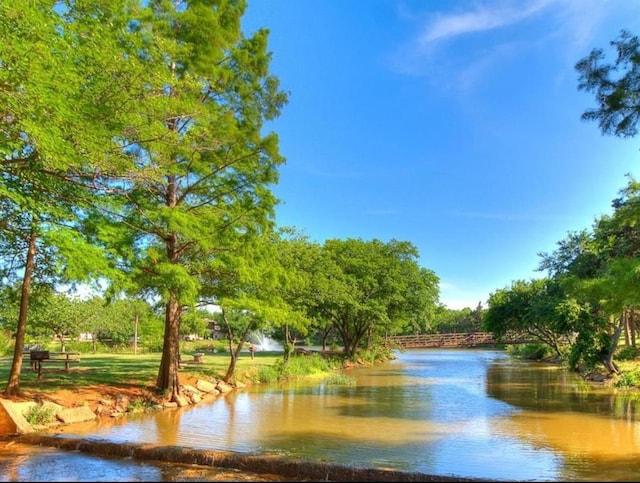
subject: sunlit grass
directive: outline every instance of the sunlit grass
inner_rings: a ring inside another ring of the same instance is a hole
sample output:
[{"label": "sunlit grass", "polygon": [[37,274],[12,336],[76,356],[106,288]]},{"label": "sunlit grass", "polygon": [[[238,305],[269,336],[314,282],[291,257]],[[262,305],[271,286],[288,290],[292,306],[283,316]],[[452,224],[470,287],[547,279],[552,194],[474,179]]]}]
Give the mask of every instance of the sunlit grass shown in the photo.
[{"label": "sunlit grass", "polygon": [[[67,372],[57,366],[48,368],[45,363],[41,380],[37,380],[37,374],[30,369],[29,356],[25,354],[20,381],[21,390],[35,390],[42,393],[52,393],[59,390],[72,390],[84,387],[122,387],[154,389],[161,361],[161,353],[90,353],[80,353],[80,363],[75,365]],[[265,383],[289,380],[307,377],[323,377],[341,368],[339,360],[325,359],[318,354],[300,356],[292,355],[287,363],[284,362],[283,353],[279,351],[274,352],[262,351],[255,353],[253,360],[244,350],[236,362],[233,380],[246,383]],[[181,362],[180,373],[207,380],[222,379],[227,372],[231,359],[230,352],[205,352],[201,363],[195,363],[192,354],[203,350],[191,349],[181,351]],[[12,358],[6,357],[0,360],[0,384],[7,385]]]},{"label": "sunlit grass", "polygon": [[[73,389],[78,387],[99,386],[127,386],[139,388],[149,388],[155,385],[160,365],[161,353],[122,354],[82,353],[80,357],[80,363],[75,365],[67,372],[57,367],[47,368],[46,363],[43,367],[42,380],[37,380],[37,374],[30,369],[29,356],[25,355],[20,378],[20,388],[24,390],[35,389],[42,392],[52,392],[62,389]],[[201,364],[192,363],[192,354],[183,354],[180,373],[188,374],[206,379],[219,378],[226,374],[230,359],[230,353],[211,353],[205,355]],[[263,353],[256,353],[254,359],[243,353],[237,361],[234,376],[241,381],[247,372],[271,365],[282,358],[282,353]],[[0,360],[0,384],[7,386],[11,364],[11,358],[6,357]]]}]

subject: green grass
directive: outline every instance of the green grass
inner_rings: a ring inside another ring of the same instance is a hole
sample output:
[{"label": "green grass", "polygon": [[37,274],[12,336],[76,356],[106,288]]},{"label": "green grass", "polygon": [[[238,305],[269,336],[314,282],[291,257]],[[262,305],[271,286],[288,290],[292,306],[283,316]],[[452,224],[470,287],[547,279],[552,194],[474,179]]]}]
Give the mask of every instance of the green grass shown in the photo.
[{"label": "green grass", "polygon": [[[128,353],[109,354],[103,353],[81,353],[80,363],[73,365],[68,373],[56,365],[51,367],[43,366],[42,379],[38,381],[36,372],[31,371],[27,355],[23,364],[20,379],[20,388],[24,390],[36,390],[43,393],[54,392],[58,390],[92,386],[127,386],[139,388],[147,388],[155,385],[161,358],[161,353],[142,353],[138,354]],[[220,378],[226,373],[230,360],[230,353],[206,353],[202,365],[188,362],[192,357],[192,353],[183,352],[180,373],[207,378]],[[250,374],[257,372],[262,368],[274,365],[277,361],[282,359],[282,353],[272,352],[257,352],[252,360],[249,355],[242,353],[236,364],[234,379],[241,381],[250,380]],[[0,360],[0,391],[4,389],[8,381],[12,357],[5,357]]]}]

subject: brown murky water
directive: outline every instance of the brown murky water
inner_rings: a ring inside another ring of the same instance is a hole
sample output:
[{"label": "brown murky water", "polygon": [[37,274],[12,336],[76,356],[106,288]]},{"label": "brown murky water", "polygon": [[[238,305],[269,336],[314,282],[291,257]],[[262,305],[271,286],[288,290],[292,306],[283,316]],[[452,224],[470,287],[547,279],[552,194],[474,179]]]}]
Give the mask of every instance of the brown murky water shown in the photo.
[{"label": "brown murky water", "polygon": [[[640,408],[637,396],[594,387],[567,371],[551,365],[518,362],[499,351],[475,350],[417,350],[400,353],[398,359],[377,367],[353,369],[347,373],[357,380],[354,386],[335,386],[318,382],[254,387],[193,407],[150,414],[104,424],[99,422],[65,426],[58,436],[124,444],[146,444],[301,459],[339,465],[451,477],[514,481],[640,481]],[[117,481],[121,475],[125,481],[192,481],[186,468],[175,465],[157,466],[128,459],[68,463],[67,458],[90,458],[86,455],[38,447],[25,458],[18,453],[13,465],[9,456],[0,459],[0,478],[4,481]],[[211,468],[212,474],[194,476],[197,481],[223,479],[227,476]],[[46,469],[48,479],[31,478]],[[72,469],[80,465],[86,468],[81,472]],[[239,479],[239,474],[232,472],[230,479]]]}]

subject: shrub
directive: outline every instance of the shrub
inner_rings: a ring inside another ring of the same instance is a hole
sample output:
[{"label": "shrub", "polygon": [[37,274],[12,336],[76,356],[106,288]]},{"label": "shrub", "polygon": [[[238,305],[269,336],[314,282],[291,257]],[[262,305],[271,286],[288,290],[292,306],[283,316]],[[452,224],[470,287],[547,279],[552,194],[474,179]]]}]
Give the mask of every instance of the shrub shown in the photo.
[{"label": "shrub", "polygon": [[128,409],[128,412],[134,413],[138,413],[145,412],[148,407],[150,407],[150,403],[146,401],[142,398],[137,398],[130,402]]},{"label": "shrub", "polygon": [[258,381],[264,383],[281,381],[322,374],[333,371],[338,365],[334,362],[314,353],[310,355],[294,355],[287,361],[280,359],[271,366],[267,367],[261,367],[258,372],[257,377]]},{"label": "shrub", "polygon": [[45,425],[50,423],[54,421],[55,419],[56,410],[54,406],[50,405],[42,405],[38,404],[31,407],[27,411],[24,415],[26,420],[33,426],[38,425]]},{"label": "shrub", "polygon": [[390,348],[384,346],[380,346],[373,349],[358,349],[355,355],[351,359],[355,361],[359,361],[370,364],[387,360],[391,358],[392,352]]},{"label": "shrub", "polygon": [[617,351],[616,358],[620,360],[634,360],[640,356],[640,349],[636,347],[629,346],[625,346]]},{"label": "shrub", "polygon": [[259,369],[257,377],[257,381],[261,383],[268,383],[277,382],[279,377],[279,373],[277,369],[273,366],[264,366]]},{"label": "shrub", "polygon": [[507,352],[511,355],[528,360],[535,360],[537,361],[542,360],[553,355],[551,348],[544,344],[520,344],[516,345],[511,345],[507,347]]},{"label": "shrub", "polygon": [[640,373],[637,371],[628,371],[630,372],[625,372],[618,376],[614,384],[617,387],[624,388],[628,388],[640,386]]},{"label": "shrub", "polygon": [[340,373],[332,374],[324,380],[324,383],[328,385],[355,385],[356,383],[355,378]]}]

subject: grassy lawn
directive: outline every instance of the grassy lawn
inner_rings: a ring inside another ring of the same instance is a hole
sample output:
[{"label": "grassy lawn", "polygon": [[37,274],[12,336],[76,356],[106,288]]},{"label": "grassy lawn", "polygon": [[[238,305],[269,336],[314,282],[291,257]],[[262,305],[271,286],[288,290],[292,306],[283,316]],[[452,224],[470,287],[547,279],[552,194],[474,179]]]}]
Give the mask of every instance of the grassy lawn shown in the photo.
[{"label": "grassy lawn", "polygon": [[[24,390],[36,390],[43,393],[56,391],[62,389],[72,389],[80,387],[100,386],[123,387],[148,387],[154,385],[157,377],[162,353],[119,353],[113,354],[101,353],[95,354],[88,352],[80,355],[80,363],[72,365],[69,372],[65,372],[59,365],[43,366],[42,379],[37,380],[37,374],[30,369],[29,356],[25,354],[19,387]],[[219,353],[206,352],[202,363],[191,363],[192,355],[187,353],[182,356],[181,374],[188,374],[208,379],[213,377],[220,378],[226,373],[230,360],[229,352]],[[261,366],[270,366],[283,357],[282,352],[257,352],[252,360],[249,355],[243,352],[237,362],[234,375],[236,380],[243,381],[251,379],[252,374],[256,374]],[[0,361],[0,391],[4,389],[8,380],[11,362],[11,357],[3,357]]]}]

